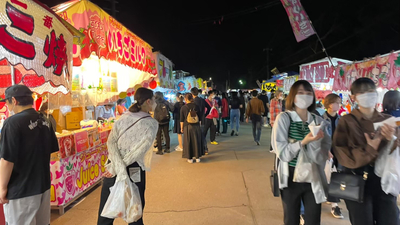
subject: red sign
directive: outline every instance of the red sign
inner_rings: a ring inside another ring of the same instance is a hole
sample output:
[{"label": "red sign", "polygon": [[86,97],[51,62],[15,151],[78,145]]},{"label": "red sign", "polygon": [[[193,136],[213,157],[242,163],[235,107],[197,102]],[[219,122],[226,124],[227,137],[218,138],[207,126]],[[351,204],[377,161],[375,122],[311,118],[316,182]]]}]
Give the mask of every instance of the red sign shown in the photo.
[{"label": "red sign", "polygon": [[302,6],[300,2],[300,0],[281,0],[282,3],[288,15],[297,42],[301,42],[301,41],[306,39],[310,36],[314,34],[315,34],[314,30],[312,27],[307,15]]},{"label": "red sign", "polygon": [[80,131],[82,132],[75,133],[75,143],[77,152],[80,152],[85,151],[89,149],[89,145],[88,132],[86,131]]}]

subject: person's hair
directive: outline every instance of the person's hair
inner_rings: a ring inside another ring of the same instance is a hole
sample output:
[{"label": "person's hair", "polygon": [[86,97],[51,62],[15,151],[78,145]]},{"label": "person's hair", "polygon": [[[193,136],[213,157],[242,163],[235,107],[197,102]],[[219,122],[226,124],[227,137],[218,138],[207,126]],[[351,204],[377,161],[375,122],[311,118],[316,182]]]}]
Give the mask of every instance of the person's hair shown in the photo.
[{"label": "person's hair", "polygon": [[184,97],[179,91],[176,95],[176,97],[177,97],[179,102],[183,102],[184,98]]},{"label": "person's hair", "polygon": [[337,99],[340,99],[341,100],[340,96],[339,96],[336,94],[330,93],[332,94],[328,94],[324,99],[324,106],[327,110],[331,104],[336,103]]},{"label": "person's hair", "polygon": [[258,91],[257,90],[253,90],[252,92],[252,96],[255,97],[259,96],[258,95]]},{"label": "person's hair", "polygon": [[155,92],[154,97],[155,95],[155,100],[158,101],[165,99],[164,98],[164,96],[162,92]]},{"label": "person's hair", "polygon": [[354,95],[361,93],[363,93],[368,92],[372,90],[376,90],[376,86],[374,82],[369,78],[362,77],[364,78],[359,78],[352,83],[351,88],[351,94]]},{"label": "person's hair", "polygon": [[210,90],[208,93],[208,95],[215,94],[215,91],[214,90]]},{"label": "person's hair", "polygon": [[[14,97],[17,102],[17,105],[20,106],[27,106],[32,105],[34,104],[34,100],[32,96],[25,96],[21,97]],[[7,100],[10,105],[12,102],[12,98],[10,98],[8,99]]]},{"label": "person's hair", "polygon": [[[304,90],[307,91],[312,92],[313,94],[313,101],[311,105],[306,109],[310,112],[311,112],[315,111],[316,105],[316,98],[315,93],[312,86],[308,81],[304,80],[298,80],[293,84],[291,88],[288,96],[286,100],[286,110],[295,110],[295,98],[300,87],[301,86],[303,86]],[[280,90],[276,91],[279,92]]]},{"label": "person's hair", "polygon": [[191,90],[191,94],[194,96],[198,96],[199,92],[199,89],[197,87],[193,87]]},{"label": "person's hair", "polygon": [[40,108],[39,111],[40,112],[45,114],[48,109],[48,102],[44,102],[44,104],[43,102]]},{"label": "person's hair", "polygon": [[224,91],[222,94],[222,98],[225,99],[227,99],[227,95]]},{"label": "person's hair", "polygon": [[238,92],[231,92],[232,99],[233,98],[238,98]]},{"label": "person's hair", "polygon": [[192,102],[194,98],[192,93],[186,93],[185,95],[185,99],[190,102]]},{"label": "person's hair", "polygon": [[126,102],[126,99],[118,99],[117,101],[117,105],[121,105],[119,104]]},{"label": "person's hair", "polygon": [[263,94],[266,94],[266,91],[264,90],[263,89],[261,93]]},{"label": "person's hair", "polygon": [[135,102],[129,109],[129,111],[135,113],[140,111],[141,109],[141,105],[145,103],[148,99],[152,99],[154,95],[152,90],[149,89],[141,87],[136,90],[134,96]]},{"label": "person's hair", "polygon": [[316,107],[321,108],[323,107],[322,103],[320,102],[319,101],[316,105]]},{"label": "person's hair", "polygon": [[400,92],[396,90],[392,90],[387,92],[386,92],[384,96],[382,106],[383,106],[383,110],[389,112],[397,110],[400,106]]},{"label": "person's hair", "polygon": [[276,97],[281,93],[283,93],[283,91],[279,89],[277,90],[276,91],[274,96]]}]

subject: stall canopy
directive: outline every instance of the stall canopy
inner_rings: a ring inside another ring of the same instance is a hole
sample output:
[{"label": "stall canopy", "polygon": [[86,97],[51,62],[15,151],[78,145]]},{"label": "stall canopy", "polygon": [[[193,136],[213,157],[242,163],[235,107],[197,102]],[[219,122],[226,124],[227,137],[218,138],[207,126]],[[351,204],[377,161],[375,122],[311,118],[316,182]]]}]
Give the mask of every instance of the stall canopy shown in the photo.
[{"label": "stall canopy", "polygon": [[99,7],[87,0],[72,0],[54,7],[53,10],[61,17],[85,35],[81,45],[73,45],[73,63],[74,69],[73,73],[72,86],[73,91],[87,90],[93,88],[98,89],[101,93],[96,97],[95,104],[111,98],[118,98],[118,93],[133,93],[135,87],[153,87],[158,84],[154,80],[157,74],[155,58],[151,46],[125,27]]},{"label": "stall canopy", "polygon": [[334,80],[333,91],[341,91],[350,90],[352,82],[361,77],[366,77],[372,79],[379,88],[390,90],[399,88],[400,84],[400,56],[399,58],[400,51],[394,51],[384,55],[379,55],[373,58],[368,59],[363,61],[351,62],[347,64],[337,66],[336,68],[332,68],[331,76]]},{"label": "stall canopy", "polygon": [[300,65],[300,74],[299,79],[302,80],[306,80],[310,82],[311,83],[329,83],[330,81],[331,75],[334,71],[333,68],[339,65],[343,65],[349,63],[351,63],[351,61],[343,59],[337,58],[331,58],[331,62],[328,58],[323,58],[323,59],[316,61]]},{"label": "stall canopy", "polygon": [[65,26],[61,18],[56,15],[48,8],[35,0],[26,0],[22,1],[8,0],[0,1],[0,94],[3,95],[6,88],[14,84],[23,84],[27,86],[34,92],[40,94],[48,93],[53,94],[61,93],[66,94],[70,92],[70,85],[72,70],[72,45],[74,36],[80,37],[78,32]]}]

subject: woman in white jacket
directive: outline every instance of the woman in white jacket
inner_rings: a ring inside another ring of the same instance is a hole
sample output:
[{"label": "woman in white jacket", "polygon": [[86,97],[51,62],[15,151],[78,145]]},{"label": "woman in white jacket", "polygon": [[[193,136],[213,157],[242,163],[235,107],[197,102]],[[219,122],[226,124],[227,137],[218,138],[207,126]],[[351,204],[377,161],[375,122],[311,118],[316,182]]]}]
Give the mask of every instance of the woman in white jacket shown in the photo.
[{"label": "woman in white jacket", "polygon": [[[158,122],[154,119],[150,117],[149,111],[154,111],[155,105],[153,91],[145,88],[139,88],[135,93],[135,104],[129,108],[129,112],[120,117],[115,124],[111,132],[107,143],[109,155],[109,161],[106,167],[107,171],[103,176],[105,177],[102,188],[98,220],[98,225],[112,225],[114,220],[100,216],[110,193],[110,189],[116,181],[124,180],[129,176],[132,182],[136,184],[139,190],[143,209],[145,205],[145,200],[144,195],[145,191],[146,177],[145,171],[149,171],[152,154],[152,145],[158,129]],[[129,225],[143,225],[142,218],[135,222]]]},{"label": "woman in white jacket", "polygon": [[[304,80],[300,80],[293,84],[286,102],[286,108],[287,112],[281,113],[277,118],[273,127],[271,144],[277,155],[277,161],[279,184],[284,212],[284,225],[298,225],[300,221],[300,205],[302,200],[305,208],[305,213],[304,218],[307,225],[319,225],[321,214],[321,203],[326,201],[327,189],[327,184],[325,175],[323,169],[328,158],[328,153],[331,147],[331,140],[323,126],[323,119],[310,112],[315,111],[316,101],[315,94],[310,83]],[[321,125],[321,129],[314,137],[310,131],[309,126],[313,122],[317,125]],[[301,169],[308,168],[305,173],[299,173],[295,174],[295,170]],[[300,160],[300,154],[308,161]],[[311,162],[308,164],[304,162]]]}]

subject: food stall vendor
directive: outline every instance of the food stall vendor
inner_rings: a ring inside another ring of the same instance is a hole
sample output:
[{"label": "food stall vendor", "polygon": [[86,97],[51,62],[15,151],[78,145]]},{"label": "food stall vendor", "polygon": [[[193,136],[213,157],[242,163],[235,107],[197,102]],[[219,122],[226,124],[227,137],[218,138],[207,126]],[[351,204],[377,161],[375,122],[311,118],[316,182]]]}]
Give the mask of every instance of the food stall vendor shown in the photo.
[{"label": "food stall vendor", "polygon": [[107,104],[100,106],[96,107],[96,117],[98,121],[103,120],[107,120],[107,119],[115,117],[114,110],[113,112],[114,103],[107,103]]}]

